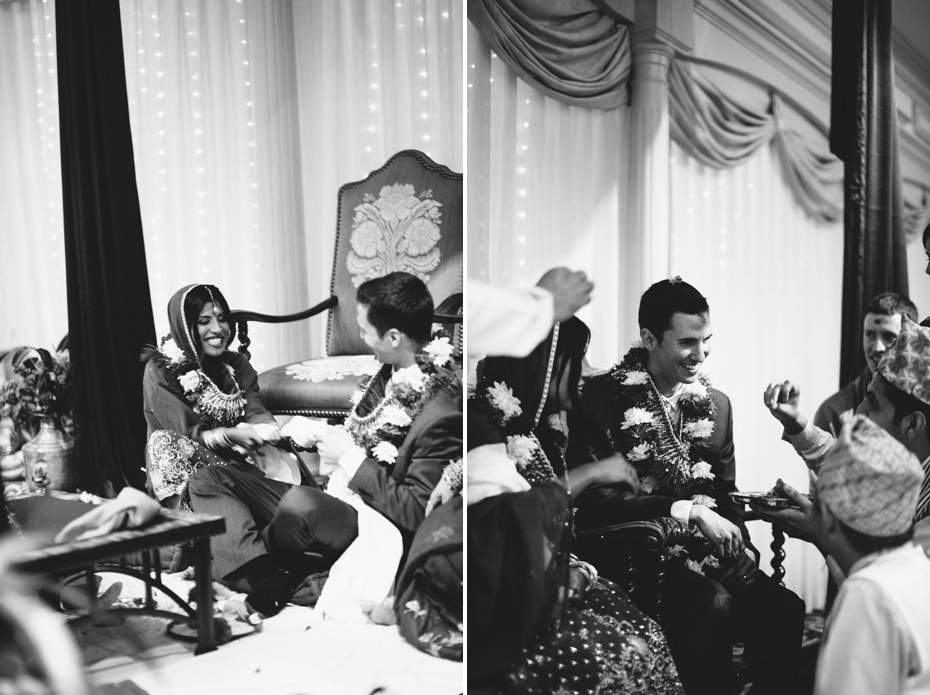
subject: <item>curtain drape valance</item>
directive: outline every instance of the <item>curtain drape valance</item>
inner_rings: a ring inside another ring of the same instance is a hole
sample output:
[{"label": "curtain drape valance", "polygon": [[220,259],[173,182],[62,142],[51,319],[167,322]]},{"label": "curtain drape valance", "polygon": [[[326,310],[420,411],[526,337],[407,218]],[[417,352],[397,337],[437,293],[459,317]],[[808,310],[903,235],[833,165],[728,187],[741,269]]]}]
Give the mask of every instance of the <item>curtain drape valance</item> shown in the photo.
[{"label": "curtain drape valance", "polygon": [[468,0],[468,17],[491,49],[519,76],[546,94],[564,103],[592,108],[613,109],[628,103],[628,82],[631,65],[631,53],[628,28],[602,11],[589,0],[562,0],[556,3],[545,0]]},{"label": "curtain drape valance", "polygon": [[718,168],[732,167],[744,162],[763,145],[772,142],[783,168],[786,182],[803,210],[817,220],[831,223],[841,218],[843,204],[843,163],[829,153],[826,146],[818,147],[784,124],[782,116],[782,99],[773,91],[768,108],[764,111],[754,110],[733,100],[685,61],[677,59],[671,62],[669,80],[671,126],[672,138],[691,155],[705,164]]}]

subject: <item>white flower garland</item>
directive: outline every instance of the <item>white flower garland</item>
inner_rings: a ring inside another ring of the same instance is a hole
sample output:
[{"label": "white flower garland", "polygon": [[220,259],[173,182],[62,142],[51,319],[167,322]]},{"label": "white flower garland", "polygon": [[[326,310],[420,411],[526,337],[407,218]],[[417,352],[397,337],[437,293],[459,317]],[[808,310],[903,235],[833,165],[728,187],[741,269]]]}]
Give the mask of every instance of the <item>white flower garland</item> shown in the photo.
[{"label": "white flower garland", "polygon": [[395,463],[398,453],[398,447],[406,437],[410,427],[425,404],[432,398],[436,391],[438,371],[451,361],[451,349],[446,351],[447,337],[433,339],[417,357],[416,363],[393,373],[384,397],[364,417],[358,414],[358,406],[366,400],[376,379],[370,379],[364,390],[357,390],[350,397],[352,407],[344,424],[356,443],[364,449],[373,459],[389,466]]},{"label": "white flower garland", "polygon": [[163,373],[169,382],[175,381],[195,412],[209,429],[217,427],[232,427],[244,418],[246,401],[235,377],[235,370],[225,361],[224,366],[232,378],[235,388],[233,393],[228,394],[221,390],[196,362],[189,359],[170,337],[162,340],[158,350],[164,361]]}]

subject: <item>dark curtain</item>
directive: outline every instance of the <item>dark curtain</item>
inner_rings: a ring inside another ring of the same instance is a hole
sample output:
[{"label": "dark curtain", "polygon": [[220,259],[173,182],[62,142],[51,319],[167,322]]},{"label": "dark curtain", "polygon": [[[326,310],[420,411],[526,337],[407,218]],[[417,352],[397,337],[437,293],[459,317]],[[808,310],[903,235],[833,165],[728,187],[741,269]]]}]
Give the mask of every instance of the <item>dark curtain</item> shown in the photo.
[{"label": "dark curtain", "polygon": [[845,164],[844,223],[845,234],[840,385],[851,382],[865,366],[861,345],[862,313],[871,297],[888,290],[908,294],[903,210],[898,154],[892,47],[892,3],[885,0],[848,0],[834,3],[832,39],[831,149]]},{"label": "dark curtain", "polygon": [[118,0],[70,0],[57,4],[56,15],[64,225],[70,343],[73,374],[77,474],[79,487],[110,497],[125,485],[144,488],[144,448],[146,436],[141,389],[142,365],[138,358],[143,344],[154,342],[155,336],[136,183],[126,87]]}]

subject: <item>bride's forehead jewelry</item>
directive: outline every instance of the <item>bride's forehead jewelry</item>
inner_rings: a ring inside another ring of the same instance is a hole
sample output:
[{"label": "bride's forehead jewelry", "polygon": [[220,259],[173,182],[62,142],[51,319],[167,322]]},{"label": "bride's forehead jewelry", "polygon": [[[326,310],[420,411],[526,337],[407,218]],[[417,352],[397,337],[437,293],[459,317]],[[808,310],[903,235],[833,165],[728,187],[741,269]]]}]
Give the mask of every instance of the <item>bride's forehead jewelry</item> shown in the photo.
[{"label": "bride's forehead jewelry", "polygon": [[221,309],[212,294],[212,292],[209,286],[204,286],[207,290],[211,300],[213,307],[212,312],[217,318],[222,314]]}]

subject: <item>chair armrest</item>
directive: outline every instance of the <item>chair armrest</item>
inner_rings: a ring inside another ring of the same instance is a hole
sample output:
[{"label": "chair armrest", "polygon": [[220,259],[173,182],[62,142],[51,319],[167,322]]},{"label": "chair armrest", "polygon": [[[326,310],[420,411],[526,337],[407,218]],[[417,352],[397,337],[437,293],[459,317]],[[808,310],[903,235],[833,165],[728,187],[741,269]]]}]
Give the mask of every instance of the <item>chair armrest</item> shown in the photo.
[{"label": "chair armrest", "polygon": [[463,303],[463,293],[459,292],[451,295],[441,302],[435,309],[432,323],[451,324],[459,324],[463,323],[463,317],[462,313]]},{"label": "chair armrest", "polygon": [[634,601],[642,610],[662,624],[666,618],[665,602],[664,598],[666,569],[672,558],[671,547],[686,543],[691,533],[688,525],[669,517],[624,523],[575,532],[575,552],[583,559],[595,565],[602,575],[614,580]]},{"label": "chair armrest", "polygon": [[338,299],[334,294],[325,300],[306,310],[288,315],[268,315],[256,312],[245,310],[233,310],[230,314],[230,321],[237,324],[242,322],[255,321],[267,323],[282,323],[300,320],[314,316],[328,309],[335,307],[338,303]]},{"label": "chair armrest", "polygon": [[662,517],[655,519],[623,523],[589,530],[577,531],[575,535],[576,539],[584,543],[586,539],[615,542],[638,546],[652,553],[661,552],[675,545],[683,544],[690,536],[690,530],[688,526],[677,520],[670,517]]},{"label": "chair armrest", "polygon": [[256,321],[266,323],[281,323],[297,321],[314,316],[334,307],[338,304],[338,297],[331,295],[327,299],[304,311],[286,315],[270,315],[244,310],[232,310],[229,317],[232,324],[237,326],[237,336],[240,344],[238,350],[247,360],[251,358],[248,348],[251,342],[248,333],[248,321]]}]

